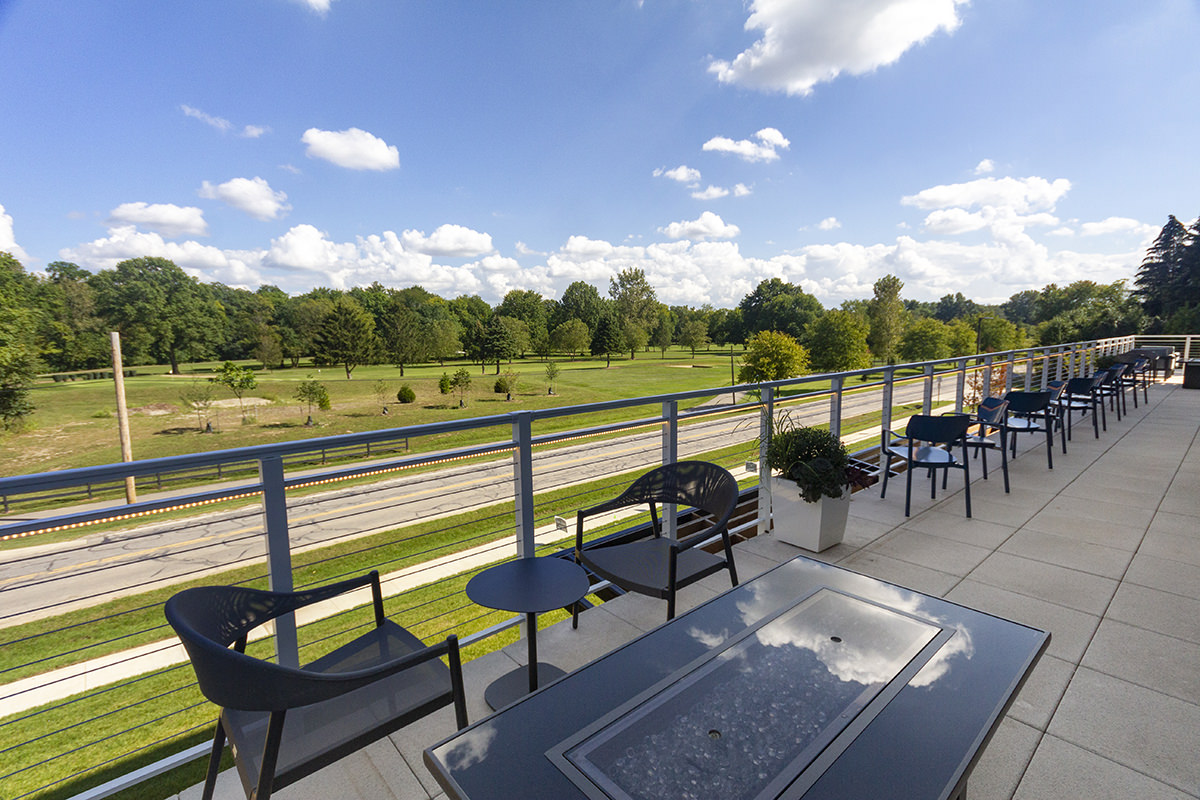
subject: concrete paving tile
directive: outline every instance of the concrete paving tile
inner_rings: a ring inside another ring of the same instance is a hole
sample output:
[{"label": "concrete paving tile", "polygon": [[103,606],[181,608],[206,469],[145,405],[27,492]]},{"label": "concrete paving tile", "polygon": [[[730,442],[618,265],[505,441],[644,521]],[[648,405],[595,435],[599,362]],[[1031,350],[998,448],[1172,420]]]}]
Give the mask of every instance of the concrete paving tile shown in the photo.
[{"label": "concrete paving tile", "polygon": [[1194,791],[1200,784],[1200,759],[1196,759],[1196,731],[1200,729],[1200,707],[1095,671],[1081,668],[1075,675],[1048,730],[1050,734],[1179,789]]},{"label": "concrete paving tile", "polygon": [[[1147,528],[1153,516],[1153,508],[1126,503],[1113,502],[1105,489],[1099,488],[1088,496],[1068,496],[1063,492],[1046,506],[1046,511],[1056,513],[1064,513],[1078,519],[1122,524],[1132,528],[1139,528],[1143,531]],[[1076,487],[1092,488],[1091,482],[1081,481]]]},{"label": "concrete paving tile", "polygon": [[1082,661],[1081,665],[1200,706],[1200,670],[1195,669],[1200,660],[1200,645],[1105,618],[1100,625]]},{"label": "concrete paving tile", "polygon": [[993,553],[967,576],[974,580],[1095,615],[1103,614],[1118,586],[1115,580],[1068,568],[1003,553]]},{"label": "concrete paving tile", "polygon": [[1195,517],[1200,517],[1200,499],[1195,490],[1195,483],[1186,488],[1182,487],[1176,489],[1174,485],[1162,500],[1158,510],[1172,513],[1189,515]]},{"label": "concrete paving tile", "polygon": [[857,572],[910,589],[936,596],[942,596],[961,580],[958,576],[945,573],[904,561],[897,560],[868,549],[857,552],[839,565]]},{"label": "concrete paving tile", "polygon": [[[734,561],[740,582],[745,582],[777,566],[781,561],[752,552],[735,545],[734,552]],[[729,584],[727,573],[711,576]]]},{"label": "concrete paving tile", "polygon": [[771,533],[751,538],[735,546],[735,563],[740,562],[742,552],[744,552],[777,564],[790,560],[799,554],[799,549],[781,541]]},{"label": "concrete paving tile", "polygon": [[426,798],[430,795],[390,740],[386,738],[366,747],[280,791],[272,793],[272,797],[281,800],[305,800],[316,797],[334,797],[352,800],[359,798],[366,800],[410,800],[414,798]]},{"label": "concrete paving tile", "polygon": [[[896,531],[913,530],[970,545],[992,549],[997,547],[1015,532],[1020,523],[1003,524],[981,518],[978,513],[968,520],[961,514],[946,513],[938,510],[931,510],[906,522]],[[1000,509],[1011,510],[1011,506],[999,506]],[[972,512],[980,510],[974,507]]]},{"label": "concrete paving tile", "polygon": [[[537,643],[540,659],[567,671],[572,671],[608,653],[641,635],[642,631],[609,610],[607,604],[585,611],[580,615],[578,628],[573,628],[569,618],[539,632]],[[522,641],[505,649],[515,648],[523,650],[528,646]],[[528,663],[527,654],[522,653],[521,662]],[[663,612],[665,622],[665,606]]]},{"label": "concrete paving tile", "polygon": [[[1022,526],[1040,510],[1040,506],[1031,504],[1027,505],[1015,504],[1007,501],[1012,495],[996,495],[985,499],[977,500],[973,498],[972,519],[999,525],[1007,528],[1014,529]],[[1014,496],[1018,488],[1014,486]]]},{"label": "concrete paving tile", "polygon": [[1033,757],[1041,737],[1041,732],[1014,719],[1006,718],[1002,722],[981,756],[968,780],[967,795],[971,798],[1010,798],[1016,790],[1027,765]]},{"label": "concrete paving tile", "polygon": [[1126,581],[1120,586],[1106,615],[1106,619],[1111,619],[1194,643],[1200,644],[1200,600],[1169,593],[1131,583]]},{"label": "concrete paving tile", "polygon": [[1192,564],[1140,554],[1134,557],[1125,579],[1129,582],[1200,600],[1200,566]]},{"label": "concrete paving tile", "polygon": [[1002,552],[1067,567],[1118,580],[1124,573],[1133,556],[1131,552],[1075,540],[1053,534],[1025,529],[1017,532],[998,549]]},{"label": "concrete paving tile", "polygon": [[1089,472],[1086,479],[1078,480],[1063,488],[1061,495],[1067,497],[1079,497],[1091,500],[1101,491],[1107,502],[1122,506],[1155,509],[1164,495],[1165,483],[1154,484],[1139,473],[1137,481],[1146,481],[1144,485],[1130,485],[1130,476],[1109,475],[1109,480],[1098,480],[1094,473]]},{"label": "concrete paving tile", "polygon": [[[1143,555],[1200,566],[1200,530],[1190,533],[1179,533],[1155,527],[1153,522],[1138,552]],[[1182,519],[1178,515],[1173,515],[1173,519]]]},{"label": "concrete paving tile", "polygon": [[1146,526],[1132,526],[1122,523],[1092,519],[1083,519],[1072,514],[1048,509],[1044,509],[1033,516],[1023,527],[1032,530],[1055,534],[1086,542],[1133,551],[1137,549],[1145,534]]},{"label": "concrete paving tile", "polygon": [[1042,740],[1014,796],[1014,800],[1044,800],[1051,797],[1096,800],[1181,800],[1192,797],[1136,771],[1053,736],[1046,736]]},{"label": "concrete paving tile", "polygon": [[1046,654],[1076,664],[1080,661],[1100,621],[1099,617],[968,579],[961,582],[945,595],[946,599],[990,614],[1022,623],[1052,633]]},{"label": "concrete paving tile", "polygon": [[892,533],[870,547],[871,551],[889,557],[953,575],[964,576],[991,554],[989,549],[929,534],[913,529],[902,529]]},{"label": "concrete paving tile", "polygon": [[1045,730],[1075,670],[1075,665],[1071,663],[1044,653],[1009,710],[1009,716],[1040,730]]}]

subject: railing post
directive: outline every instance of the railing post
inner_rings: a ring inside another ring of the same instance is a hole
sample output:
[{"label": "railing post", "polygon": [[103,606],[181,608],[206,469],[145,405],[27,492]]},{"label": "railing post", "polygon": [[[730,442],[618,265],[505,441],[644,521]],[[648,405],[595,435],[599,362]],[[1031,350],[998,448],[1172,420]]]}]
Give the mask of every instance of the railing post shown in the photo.
[{"label": "railing post", "polygon": [[924,374],[923,387],[922,413],[928,415],[932,413],[933,379],[933,364],[927,364],[923,369]]},{"label": "railing post", "polygon": [[1015,375],[1016,357],[1016,351],[1009,351],[1006,368],[1005,381],[1005,393],[1012,390]]},{"label": "railing post", "polygon": [[980,401],[991,396],[992,376],[993,363],[994,357],[990,354],[984,355],[984,365],[981,378],[982,382],[980,390]]},{"label": "railing post", "polygon": [[513,468],[515,515],[515,529],[517,544],[517,554],[521,559],[534,557],[536,548],[532,466],[532,412],[514,412],[512,426],[512,436],[515,447],[513,453]]},{"label": "railing post", "polygon": [[968,358],[959,358],[956,377],[956,394],[955,409],[956,413],[963,413],[965,403],[967,366]]},{"label": "railing post", "polygon": [[[678,459],[678,401],[673,399],[662,403],[662,464],[668,464],[675,463]],[[677,508],[675,504],[664,504],[662,508],[665,535],[672,539],[677,538]]]},{"label": "railing post", "polygon": [[1185,338],[1183,360],[1186,361],[1190,359],[1190,351],[1192,340],[1192,335],[1188,334]]},{"label": "railing post", "polygon": [[881,427],[880,450],[880,466],[883,467],[886,460],[884,456],[888,443],[888,432],[892,427],[892,412],[894,404],[894,392],[895,370],[894,366],[886,366],[884,370],[884,379],[882,389]]},{"label": "railing post", "polygon": [[772,507],[770,471],[766,464],[767,446],[773,425],[774,401],[774,389],[770,386],[762,386],[761,391],[761,402],[758,465],[759,484],[758,499],[758,520],[757,535],[764,535],[770,532]]},{"label": "railing post", "polygon": [[[272,592],[293,592],[293,580],[283,464],[280,456],[265,456],[259,462],[259,471],[262,488],[263,521],[266,539],[269,585]],[[298,640],[294,614],[289,613],[275,619],[276,655],[278,663],[284,666],[299,667]]]},{"label": "railing post", "polygon": [[842,397],[845,378],[841,375],[837,375],[831,379],[830,413],[829,424],[829,429],[832,434],[840,438],[841,434]]}]

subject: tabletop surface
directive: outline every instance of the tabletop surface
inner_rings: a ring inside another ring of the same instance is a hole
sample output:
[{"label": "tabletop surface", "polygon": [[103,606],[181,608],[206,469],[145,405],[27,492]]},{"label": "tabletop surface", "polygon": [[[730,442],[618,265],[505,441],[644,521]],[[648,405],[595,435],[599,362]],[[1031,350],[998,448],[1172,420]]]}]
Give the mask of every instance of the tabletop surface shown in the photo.
[{"label": "tabletop surface", "polygon": [[523,613],[539,613],[565,607],[577,601],[587,593],[589,586],[587,575],[583,568],[571,561],[562,558],[543,557],[539,558],[522,558],[502,563],[479,572],[466,585],[466,594],[473,602],[490,608]]},{"label": "tabletop surface", "polygon": [[[527,797],[583,798],[626,797],[945,798],[961,784],[1050,639],[1046,633],[801,556],[723,594],[426,750],[425,761],[450,798],[472,799]],[[754,723],[761,736],[791,735],[798,725],[773,726],[774,716],[793,722],[801,712],[813,716],[810,732],[790,742],[746,740],[746,720]],[[757,779],[736,781],[733,786],[701,783],[744,766],[748,754],[756,761]],[[692,753],[673,751],[691,747],[728,762],[706,773]],[[681,768],[701,782],[693,795],[680,789]],[[638,757],[649,764],[639,776]]]}]

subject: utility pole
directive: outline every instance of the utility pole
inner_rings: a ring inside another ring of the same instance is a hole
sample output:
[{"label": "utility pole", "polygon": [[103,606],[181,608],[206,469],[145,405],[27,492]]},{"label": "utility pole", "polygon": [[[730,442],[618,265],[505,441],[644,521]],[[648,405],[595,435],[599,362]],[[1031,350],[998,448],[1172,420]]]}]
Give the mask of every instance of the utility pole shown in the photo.
[{"label": "utility pole", "polygon": [[[113,368],[117,405],[118,423],[122,458],[122,462],[131,462],[133,458],[123,377],[123,367],[119,332],[113,331],[111,335]],[[135,480],[133,476],[127,476],[125,480],[126,498],[129,504],[137,502]]]}]

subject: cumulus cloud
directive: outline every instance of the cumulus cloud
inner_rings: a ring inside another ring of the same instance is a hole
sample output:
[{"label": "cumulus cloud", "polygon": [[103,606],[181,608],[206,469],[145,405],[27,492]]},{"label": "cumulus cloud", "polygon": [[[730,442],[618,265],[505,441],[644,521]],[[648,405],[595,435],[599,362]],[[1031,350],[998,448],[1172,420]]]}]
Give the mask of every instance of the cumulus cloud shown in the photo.
[{"label": "cumulus cloud", "polygon": [[682,165],[672,169],[656,168],[653,172],[654,177],[664,177],[677,182],[687,184],[694,184],[700,181],[701,175],[699,170]]},{"label": "cumulus cloud", "polygon": [[208,234],[207,224],[203,217],[202,209],[195,207],[183,207],[172,204],[150,204],[143,202],[132,202],[119,205],[110,212],[109,223],[118,225],[127,224],[155,231],[170,238],[182,236],[203,236]]},{"label": "cumulus cloud", "polygon": [[494,248],[491,235],[453,224],[442,224],[427,238],[423,231],[405,230],[400,238],[408,250],[434,256],[453,257],[476,257],[493,252]]},{"label": "cumulus cloud", "polygon": [[685,239],[697,241],[734,238],[740,233],[740,229],[735,225],[725,223],[720,216],[710,211],[704,211],[697,220],[674,222],[658,230],[672,239]]},{"label": "cumulus cloud", "polygon": [[333,0],[293,0],[307,7],[312,11],[323,16],[329,11]]},{"label": "cumulus cloud", "polygon": [[977,165],[974,170],[974,174],[979,175],[985,175],[994,172],[995,168],[994,162],[990,159],[982,159]]},{"label": "cumulus cloud", "polygon": [[754,0],[745,28],[762,37],[730,61],[715,59],[708,69],[722,82],[770,91],[783,91],[792,95],[808,95],[818,83],[831,81],[844,72],[857,76],[896,62],[907,50],[941,31],[952,32],[959,26],[958,6],[967,0],[857,0],[852,4],[831,0]]},{"label": "cumulus cloud", "polygon": [[19,261],[24,262],[28,261],[28,255],[15,241],[13,218],[5,210],[4,206],[0,203],[0,252],[7,252]]},{"label": "cumulus cloud", "polygon": [[400,168],[398,147],[388,145],[384,140],[366,131],[356,128],[336,132],[310,128],[303,135],[301,140],[307,147],[307,157],[324,159],[347,169],[383,171]]},{"label": "cumulus cloud", "polygon": [[818,223],[818,228],[823,231],[827,231],[836,229],[842,226],[841,222],[835,217],[829,217],[822,220]]},{"label": "cumulus cloud", "polygon": [[744,139],[735,141],[727,137],[720,136],[711,138],[701,147],[705,151],[719,152],[735,155],[749,162],[767,162],[779,159],[778,149],[787,149],[791,144],[776,128],[764,128],[754,135],[755,141]]},{"label": "cumulus cloud", "polygon": [[1081,236],[1096,236],[1110,234],[1131,233],[1143,236],[1152,235],[1158,231],[1155,227],[1130,218],[1113,216],[1098,222],[1083,223],[1080,227],[1079,232]]},{"label": "cumulus cloud", "polygon": [[752,192],[751,188],[742,183],[739,183],[734,186],[733,192],[736,197],[742,197],[749,196]]},{"label": "cumulus cloud", "polygon": [[1039,177],[1015,178],[1007,177],[998,179],[990,177],[963,183],[934,186],[902,199],[902,204],[924,209],[933,209],[957,207],[965,208],[990,206],[1010,208],[1017,213],[1028,213],[1034,211],[1052,210],[1056,204],[1071,188],[1070,181],[1060,178],[1052,181]]},{"label": "cumulus cloud", "polygon": [[287,193],[272,190],[267,181],[260,177],[250,178],[235,178],[216,186],[205,180],[198,193],[201,198],[220,200],[260,220],[278,219],[284,216],[291,210],[291,206],[286,204]]},{"label": "cumulus cloud", "polygon": [[709,200],[722,198],[730,194],[730,190],[720,187],[709,185],[706,189],[696,191],[691,194],[692,197],[699,200]]}]

